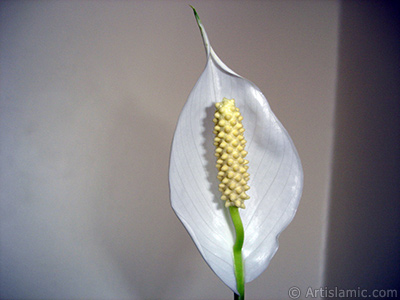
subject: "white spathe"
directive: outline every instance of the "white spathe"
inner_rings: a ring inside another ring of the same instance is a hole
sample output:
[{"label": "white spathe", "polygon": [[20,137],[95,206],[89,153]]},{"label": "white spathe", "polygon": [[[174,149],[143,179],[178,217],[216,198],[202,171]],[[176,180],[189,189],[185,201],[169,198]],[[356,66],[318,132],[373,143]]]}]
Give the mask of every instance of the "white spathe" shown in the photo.
[{"label": "white spathe", "polygon": [[215,151],[213,143],[213,118],[216,102],[220,102],[223,98],[234,99],[243,117],[244,135],[247,142],[246,149],[248,153],[250,179],[248,183],[250,199],[245,201],[246,209],[239,209],[245,232],[243,254],[246,282],[252,281],[264,271],[278,248],[278,236],[293,219],[300,200],[303,186],[303,174],[300,159],[289,135],[272,111],[265,97],[254,84],[229,69],[217,56],[211,47],[204,28],[198,19],[207,55],[206,67],[192,91],[180,115],[172,145],[169,176],[172,207],[192,238],[206,262],[225,284],[237,293],[232,248],[235,240],[235,236],[228,209],[224,208],[224,201],[220,200],[221,194],[218,190],[218,186]]}]

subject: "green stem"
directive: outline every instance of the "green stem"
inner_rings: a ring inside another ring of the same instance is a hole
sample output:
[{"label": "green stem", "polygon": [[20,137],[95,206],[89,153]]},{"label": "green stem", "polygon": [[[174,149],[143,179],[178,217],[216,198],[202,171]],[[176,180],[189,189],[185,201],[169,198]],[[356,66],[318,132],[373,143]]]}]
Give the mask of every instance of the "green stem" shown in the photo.
[{"label": "green stem", "polygon": [[245,284],[244,275],[244,268],[242,256],[242,249],[244,241],[244,231],[243,226],[239,212],[238,207],[232,206],[229,209],[230,213],[235,229],[236,235],[236,239],[235,243],[233,247],[234,261],[235,274],[237,286],[237,288],[239,295],[235,295],[235,300],[244,300],[244,288]]}]

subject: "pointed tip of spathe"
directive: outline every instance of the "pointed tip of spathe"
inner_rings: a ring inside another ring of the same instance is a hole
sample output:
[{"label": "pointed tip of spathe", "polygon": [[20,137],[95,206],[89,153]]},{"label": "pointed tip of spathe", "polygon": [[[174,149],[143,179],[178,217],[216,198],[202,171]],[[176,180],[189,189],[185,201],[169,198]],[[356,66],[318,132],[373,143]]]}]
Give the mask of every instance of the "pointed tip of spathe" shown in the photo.
[{"label": "pointed tip of spathe", "polygon": [[189,5],[192,9],[195,17],[196,19],[196,21],[200,27],[201,21],[197,12],[195,8],[191,5]]},{"label": "pointed tip of spathe", "polygon": [[189,5],[192,9],[194,13],[195,16],[198,16],[197,13],[196,9],[193,7],[195,6]]},{"label": "pointed tip of spathe", "polygon": [[211,51],[210,46],[210,45],[207,34],[203,26],[199,16],[197,13],[196,9],[191,5],[189,5],[193,10],[193,12],[195,16],[197,24],[200,30],[203,41],[204,46],[205,46],[207,57],[209,57]]}]

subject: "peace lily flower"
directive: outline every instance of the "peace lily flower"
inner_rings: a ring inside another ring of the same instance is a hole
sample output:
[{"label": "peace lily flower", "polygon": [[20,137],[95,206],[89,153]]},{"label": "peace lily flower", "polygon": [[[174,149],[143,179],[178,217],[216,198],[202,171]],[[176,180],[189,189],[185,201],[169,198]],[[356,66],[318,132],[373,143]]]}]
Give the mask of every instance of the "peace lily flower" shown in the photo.
[{"label": "peace lily flower", "polygon": [[[240,299],[244,299],[244,283],[252,281],[265,270],[278,248],[278,236],[292,220],[300,200],[303,184],[303,175],[300,159],[289,135],[272,111],[265,97],[254,84],[232,71],[218,57],[210,45],[206,32],[196,12],[193,8],[202,35],[207,57],[207,63],[205,69],[193,89],[180,115],[172,145],[169,176],[172,207],[192,238],[202,256],[213,271]],[[229,124],[234,117],[236,122]],[[226,104],[228,108],[221,108]]]}]

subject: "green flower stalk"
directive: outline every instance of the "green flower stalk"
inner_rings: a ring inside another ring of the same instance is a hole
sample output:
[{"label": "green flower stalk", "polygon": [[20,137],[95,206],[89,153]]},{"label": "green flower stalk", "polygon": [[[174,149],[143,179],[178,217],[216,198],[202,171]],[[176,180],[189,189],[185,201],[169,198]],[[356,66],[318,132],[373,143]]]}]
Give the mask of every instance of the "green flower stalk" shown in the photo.
[{"label": "green flower stalk", "polygon": [[235,228],[236,237],[236,241],[233,247],[234,263],[236,282],[238,294],[238,300],[244,300],[245,288],[244,265],[242,255],[242,249],[244,241],[244,231],[243,226],[239,212],[237,207],[233,206],[229,208],[231,217]]}]

